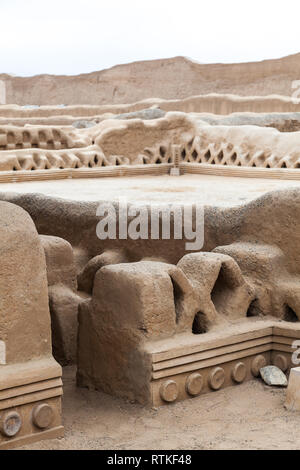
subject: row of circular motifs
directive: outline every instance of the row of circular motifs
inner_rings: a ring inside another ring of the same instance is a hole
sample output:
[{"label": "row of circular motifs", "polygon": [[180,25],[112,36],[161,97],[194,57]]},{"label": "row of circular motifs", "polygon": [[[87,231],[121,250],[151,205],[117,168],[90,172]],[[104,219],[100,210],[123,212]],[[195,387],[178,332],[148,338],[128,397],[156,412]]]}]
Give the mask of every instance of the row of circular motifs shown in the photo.
[{"label": "row of circular motifs", "polygon": [[[18,411],[6,411],[2,416],[0,422],[0,431],[3,436],[11,438],[17,435],[21,429],[23,425],[22,418]],[[32,422],[34,426],[40,430],[44,430],[51,426],[54,416],[54,412],[52,407],[49,404],[45,403],[43,404],[39,404],[35,406],[32,411]]]},{"label": "row of circular motifs", "polygon": [[[178,398],[179,390],[177,383],[174,379],[169,379],[161,383],[159,392],[162,400],[166,402],[173,402]],[[202,375],[198,372],[194,372],[187,377],[185,383],[185,389],[187,394],[192,397],[200,394],[204,385],[204,380]],[[225,372],[223,368],[218,366],[211,370],[208,376],[208,385],[213,390],[217,390],[221,388],[225,381]],[[241,361],[233,365],[231,372],[231,378],[236,383],[241,383],[246,379],[247,369],[245,363]],[[251,364],[251,372],[254,377],[258,377],[260,369],[266,365],[266,358],[262,355],[257,355],[253,360]],[[275,364],[284,371],[286,370],[288,366],[286,357],[280,354],[277,354],[274,359]]]}]

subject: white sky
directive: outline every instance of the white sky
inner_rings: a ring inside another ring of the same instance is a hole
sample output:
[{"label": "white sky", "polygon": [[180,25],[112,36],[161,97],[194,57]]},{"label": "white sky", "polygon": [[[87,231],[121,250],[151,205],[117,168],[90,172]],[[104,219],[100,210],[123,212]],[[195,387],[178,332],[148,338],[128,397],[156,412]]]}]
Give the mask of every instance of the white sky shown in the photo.
[{"label": "white sky", "polygon": [[268,58],[277,58],[290,54],[300,52],[300,0],[113,0],[0,0],[0,73],[11,73],[24,76],[42,73],[61,74],[74,74],[90,72],[107,68],[120,63],[177,56],[186,56],[201,63],[224,62],[238,62],[262,60]]}]

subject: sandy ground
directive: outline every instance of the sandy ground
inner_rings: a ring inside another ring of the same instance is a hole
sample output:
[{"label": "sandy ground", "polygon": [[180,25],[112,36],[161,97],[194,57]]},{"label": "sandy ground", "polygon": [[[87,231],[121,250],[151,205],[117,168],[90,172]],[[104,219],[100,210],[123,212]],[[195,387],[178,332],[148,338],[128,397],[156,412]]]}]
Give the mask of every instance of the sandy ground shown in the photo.
[{"label": "sandy ground", "polygon": [[69,199],[85,201],[110,200],[118,200],[119,196],[125,197],[128,201],[137,201],[172,202],[179,201],[192,202],[196,201],[207,205],[230,206],[242,204],[258,197],[268,191],[295,187],[300,188],[300,181],[294,180],[286,180],[228,177],[201,175],[183,175],[178,177],[166,175],[167,176],[146,176],[114,178],[70,179],[47,181],[42,181],[15,183],[0,183],[0,192],[37,193]]},{"label": "sandy ground", "polygon": [[289,412],[283,407],[286,389],[268,387],[259,379],[181,402],[155,409],[147,408],[98,392],[90,392],[85,389],[76,388],[74,379],[75,367],[65,367],[64,372],[64,384],[63,413],[65,429],[65,438],[43,441],[33,445],[23,446],[22,449],[47,449],[51,450],[86,449],[140,450],[145,449],[194,449],[300,449],[300,412]]}]

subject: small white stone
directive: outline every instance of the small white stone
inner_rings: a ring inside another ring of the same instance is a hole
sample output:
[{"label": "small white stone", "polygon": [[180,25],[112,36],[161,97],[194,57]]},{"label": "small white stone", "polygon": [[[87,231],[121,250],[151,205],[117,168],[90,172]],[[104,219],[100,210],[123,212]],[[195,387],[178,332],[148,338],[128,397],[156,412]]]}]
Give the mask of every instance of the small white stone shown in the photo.
[{"label": "small white stone", "polygon": [[279,386],[286,387],[288,383],[287,380],[286,375],[276,366],[271,366],[266,366],[260,369],[260,374],[262,378],[267,385],[275,386]]}]

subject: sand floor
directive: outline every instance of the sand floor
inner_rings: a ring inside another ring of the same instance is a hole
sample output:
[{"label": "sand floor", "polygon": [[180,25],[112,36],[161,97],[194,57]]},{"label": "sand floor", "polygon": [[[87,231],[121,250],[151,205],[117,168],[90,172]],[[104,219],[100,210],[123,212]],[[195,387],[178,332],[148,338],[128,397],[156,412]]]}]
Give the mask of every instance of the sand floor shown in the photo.
[{"label": "sand floor", "polygon": [[174,450],[187,449],[300,449],[300,412],[288,412],[283,406],[286,389],[268,387],[259,379],[200,396],[192,399],[158,408],[146,408],[99,392],[76,388],[74,379],[75,367],[65,367],[64,372],[63,416],[65,429],[65,438],[49,440],[22,447],[22,449],[83,449],[111,449],[115,450],[168,449]]},{"label": "sand floor", "polygon": [[191,202],[196,201],[207,205],[230,206],[242,204],[258,197],[268,191],[295,187],[300,189],[300,181],[294,180],[286,180],[228,177],[201,175],[183,175],[178,177],[166,175],[167,176],[149,176],[83,179],[71,179],[14,183],[0,183],[0,192],[37,193],[69,199],[85,201],[110,200],[118,200],[119,195],[130,201],[178,202]]}]

